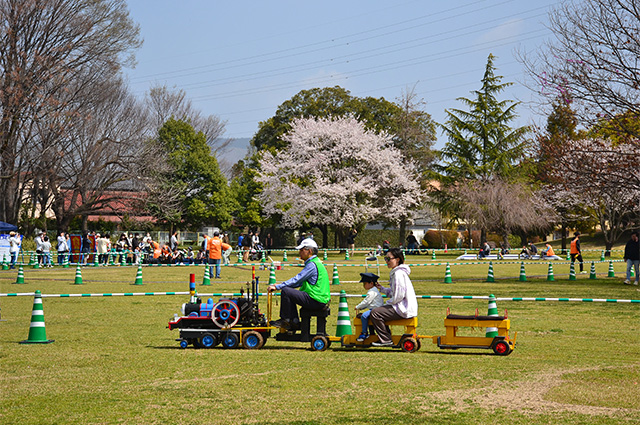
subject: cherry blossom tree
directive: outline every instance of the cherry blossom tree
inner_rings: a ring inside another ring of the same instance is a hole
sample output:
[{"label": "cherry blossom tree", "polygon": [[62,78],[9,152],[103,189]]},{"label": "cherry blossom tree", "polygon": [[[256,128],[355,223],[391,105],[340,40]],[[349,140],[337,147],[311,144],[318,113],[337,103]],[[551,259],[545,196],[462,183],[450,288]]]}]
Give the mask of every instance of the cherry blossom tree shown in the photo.
[{"label": "cherry blossom tree", "polygon": [[564,199],[571,199],[573,203],[580,203],[593,218],[597,220],[604,234],[606,250],[610,250],[625,229],[631,225],[637,211],[640,200],[640,171],[635,164],[640,153],[637,143],[623,143],[615,144],[605,139],[583,139],[566,142],[555,151],[556,165],[552,170],[554,180],[560,184],[548,188],[551,192],[568,191],[572,194],[571,198],[565,196]]},{"label": "cherry blossom tree", "polygon": [[397,223],[405,213],[419,205],[422,197],[414,165],[406,161],[400,151],[393,147],[392,136],[367,130],[363,123],[352,117],[328,118],[301,118],[293,121],[290,131],[282,137],[288,146],[275,154],[266,151],[259,162],[260,168],[257,179],[263,186],[263,190],[258,196],[267,214],[280,216],[284,226],[292,228],[304,224],[327,225],[335,230],[341,247],[345,247],[347,234],[350,228],[369,221],[380,220]]}]

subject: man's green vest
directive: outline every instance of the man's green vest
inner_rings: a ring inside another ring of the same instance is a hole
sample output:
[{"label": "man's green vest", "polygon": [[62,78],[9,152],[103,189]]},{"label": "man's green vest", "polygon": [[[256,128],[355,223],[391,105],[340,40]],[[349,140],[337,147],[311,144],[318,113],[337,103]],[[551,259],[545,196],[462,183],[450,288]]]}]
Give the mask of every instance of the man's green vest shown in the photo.
[{"label": "man's green vest", "polygon": [[320,261],[317,256],[309,260],[316,265],[318,275],[317,282],[314,286],[305,281],[301,284],[301,290],[309,295],[313,299],[321,303],[328,303],[330,299],[330,281],[325,267],[321,261]]}]

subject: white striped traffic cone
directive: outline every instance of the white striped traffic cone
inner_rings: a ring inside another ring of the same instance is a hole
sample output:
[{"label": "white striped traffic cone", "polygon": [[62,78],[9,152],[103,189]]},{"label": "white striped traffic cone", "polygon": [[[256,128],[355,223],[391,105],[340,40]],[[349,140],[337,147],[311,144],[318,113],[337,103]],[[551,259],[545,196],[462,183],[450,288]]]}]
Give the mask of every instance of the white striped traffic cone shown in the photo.
[{"label": "white striped traffic cone", "polygon": [[44,318],[41,292],[38,290],[35,291],[34,301],[29,332],[28,339],[20,342],[22,344],[46,344],[54,342],[54,340],[48,340],[46,336],[46,331]]},{"label": "white striped traffic cone", "polygon": [[[489,297],[488,308],[488,316],[493,317],[497,317],[499,316],[495,297],[492,293]],[[485,336],[489,338],[493,338],[498,336],[498,328],[494,327],[487,327]]]},{"label": "white striped traffic cone", "polygon": [[346,292],[343,290],[341,290],[337,321],[336,336],[340,337],[344,335],[352,335],[352,331],[349,313],[349,309],[346,297]]}]

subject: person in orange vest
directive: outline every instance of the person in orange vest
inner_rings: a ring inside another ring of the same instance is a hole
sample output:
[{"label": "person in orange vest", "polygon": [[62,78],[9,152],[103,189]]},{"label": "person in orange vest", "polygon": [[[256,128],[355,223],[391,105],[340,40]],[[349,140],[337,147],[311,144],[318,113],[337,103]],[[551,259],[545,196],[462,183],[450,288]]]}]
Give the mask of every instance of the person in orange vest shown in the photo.
[{"label": "person in orange vest", "polygon": [[162,252],[161,248],[159,243],[154,241],[150,238],[149,237],[148,242],[150,251],[153,253],[153,259],[148,262],[154,264],[159,264],[159,257],[161,256]]},{"label": "person in orange vest", "polygon": [[[209,265],[216,265],[216,269],[215,278],[218,279],[220,278],[221,269],[222,251],[225,251],[231,249],[231,246],[221,241],[219,237],[219,231],[215,231],[213,237],[208,240],[208,244],[207,249],[209,252]],[[210,277],[212,274],[213,268],[214,267],[210,266]]]},{"label": "person in orange vest", "polygon": [[571,263],[575,263],[576,257],[580,263],[580,273],[585,273],[583,265],[583,259],[581,253],[581,249],[579,237],[581,232],[574,232],[574,238],[570,244],[570,253]]},{"label": "person in orange vest", "polygon": [[553,249],[549,243],[546,243],[545,245],[545,249],[541,251],[541,254],[540,259],[550,258],[555,256],[555,253]]}]

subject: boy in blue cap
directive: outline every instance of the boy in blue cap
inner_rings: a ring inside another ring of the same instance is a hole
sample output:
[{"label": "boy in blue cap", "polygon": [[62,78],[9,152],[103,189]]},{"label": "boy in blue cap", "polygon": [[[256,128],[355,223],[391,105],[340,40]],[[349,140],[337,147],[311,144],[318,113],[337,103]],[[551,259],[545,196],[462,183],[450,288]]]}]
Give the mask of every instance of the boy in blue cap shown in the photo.
[{"label": "boy in blue cap", "polygon": [[362,322],[362,331],[357,340],[357,342],[362,342],[366,340],[368,336],[368,323],[371,312],[374,308],[379,307],[383,305],[383,299],[377,287],[378,276],[372,273],[360,273],[364,289],[367,290],[367,294],[364,300],[355,307],[357,316],[359,310],[368,309],[368,310],[361,314],[360,318]]}]

